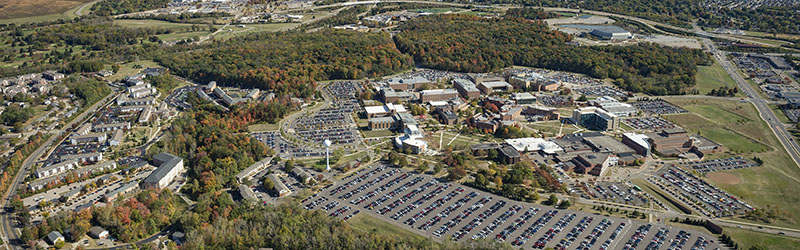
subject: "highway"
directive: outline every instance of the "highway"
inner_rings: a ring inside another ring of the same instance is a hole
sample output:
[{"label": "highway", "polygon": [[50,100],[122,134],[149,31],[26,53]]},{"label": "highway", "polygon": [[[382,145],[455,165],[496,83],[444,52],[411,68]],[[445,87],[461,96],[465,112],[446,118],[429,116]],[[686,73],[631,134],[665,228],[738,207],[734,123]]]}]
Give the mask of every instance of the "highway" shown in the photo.
[{"label": "highway", "polygon": [[776,136],[782,145],[790,155],[796,166],[800,167],[800,145],[794,140],[792,135],[788,132],[783,123],[778,119],[773,110],[769,108],[769,101],[762,98],[754,88],[736,71],[736,67],[727,59],[727,52],[717,50],[713,42],[709,39],[703,38],[703,43],[707,46],[714,56],[715,60],[717,60],[724,69],[736,82],[738,86],[747,96],[747,100],[755,106],[760,116],[768,125],[770,129]]},{"label": "highway", "polygon": [[3,206],[4,210],[0,217],[0,222],[7,248],[15,249],[18,246],[15,246],[19,237],[14,227],[15,225],[13,215],[8,212],[11,208],[9,204],[10,200],[15,194],[29,172],[29,170],[50,146],[68,129],[72,127],[75,123],[82,122],[87,115],[92,114],[101,106],[105,107],[111,104],[116,93],[113,92],[90,107],[70,122],[65,125],[62,130],[58,130],[52,131],[50,138],[29,156],[25,160],[22,166],[13,179],[9,187],[3,195]]}]

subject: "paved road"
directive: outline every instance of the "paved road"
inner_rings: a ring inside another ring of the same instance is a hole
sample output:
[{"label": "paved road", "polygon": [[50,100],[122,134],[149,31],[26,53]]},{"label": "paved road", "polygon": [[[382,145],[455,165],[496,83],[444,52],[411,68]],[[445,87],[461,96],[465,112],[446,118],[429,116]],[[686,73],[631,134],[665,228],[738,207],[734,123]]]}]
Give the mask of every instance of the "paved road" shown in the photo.
[{"label": "paved road", "polygon": [[[11,199],[15,194],[27,175],[30,168],[55,141],[60,136],[66,131],[58,130],[53,133],[49,139],[36,150],[24,161],[22,166],[12,181],[11,185],[6,191],[3,197],[3,206],[4,210],[0,216],[0,222],[5,240],[9,244],[5,244],[6,247],[13,249],[18,247],[14,245],[19,236],[14,228],[14,219],[12,218],[12,214],[8,213],[10,209],[9,203]],[[112,96],[116,96],[114,91],[102,100],[91,106],[77,117],[63,127],[68,129],[78,122],[82,122],[87,115],[92,114],[102,105],[104,107],[108,106],[113,100]]]},{"label": "paved road", "polygon": [[710,39],[704,38],[703,41],[705,45],[709,47],[715,58],[725,70],[736,82],[739,88],[746,94],[747,98],[756,108],[760,116],[768,125],[770,129],[776,136],[782,145],[787,151],[797,166],[800,167],[800,147],[787,130],[782,122],[777,117],[773,111],[768,105],[771,102],[763,99],[751,85],[736,71],[736,67],[727,59],[727,52],[717,50],[714,44]]}]

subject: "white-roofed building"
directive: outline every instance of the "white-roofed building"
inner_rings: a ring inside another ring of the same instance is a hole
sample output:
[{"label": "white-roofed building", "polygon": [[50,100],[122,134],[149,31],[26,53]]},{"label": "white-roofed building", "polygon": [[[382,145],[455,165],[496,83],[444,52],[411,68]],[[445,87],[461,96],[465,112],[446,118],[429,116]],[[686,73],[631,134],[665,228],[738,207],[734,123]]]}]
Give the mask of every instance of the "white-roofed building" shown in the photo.
[{"label": "white-roofed building", "polygon": [[546,154],[551,155],[556,154],[564,151],[561,147],[554,142],[539,138],[527,137],[529,138],[506,139],[505,141],[515,149],[519,152],[540,151]]},{"label": "white-roofed building", "polygon": [[619,101],[612,97],[607,96],[603,96],[596,99],[592,102],[594,106],[602,108],[604,110],[617,116],[624,117],[635,115],[639,110],[627,103],[623,103]]},{"label": "white-roofed building", "polygon": [[643,134],[629,133],[623,133],[622,143],[628,146],[633,149],[639,154],[646,156],[649,155],[651,148],[649,141],[649,137]]}]

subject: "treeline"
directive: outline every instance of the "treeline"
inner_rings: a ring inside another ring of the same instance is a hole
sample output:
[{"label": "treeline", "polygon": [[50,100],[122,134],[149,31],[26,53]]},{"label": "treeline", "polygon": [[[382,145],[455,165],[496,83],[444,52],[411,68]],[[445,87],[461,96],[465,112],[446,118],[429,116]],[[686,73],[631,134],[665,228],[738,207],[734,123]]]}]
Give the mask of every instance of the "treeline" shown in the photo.
[{"label": "treeline", "polygon": [[723,8],[701,0],[628,0],[624,1],[612,0],[595,0],[591,1],[575,0],[476,0],[469,3],[497,3],[518,4],[541,7],[558,7],[595,10],[633,16],[686,28],[691,28],[691,23],[696,20],[700,26],[714,27],[735,28],[755,31],[800,34],[800,15],[795,7],[778,7],[762,6],[754,9],[746,8]]},{"label": "treeline", "polygon": [[253,206],[244,202],[235,203],[227,193],[206,195],[198,201],[196,209],[181,217],[179,226],[187,233],[186,243],[181,247],[188,249],[256,249],[260,248],[285,249],[512,249],[508,244],[497,243],[492,240],[482,240],[459,243],[447,241],[440,243],[424,238],[402,238],[391,235],[359,230],[351,227],[351,224],[329,216],[323,211],[311,211],[303,209],[295,203],[288,203],[272,206]]},{"label": "treeline", "polygon": [[3,172],[0,176],[0,192],[4,193],[8,187],[10,178],[16,175],[25,159],[46,141],[51,136],[40,132],[29,137],[28,142],[19,147],[8,157],[3,158]]},{"label": "treeline", "polygon": [[724,87],[720,87],[717,89],[713,89],[706,95],[712,96],[733,97],[738,93],[738,88],[736,87],[732,87],[728,88],[723,86]]},{"label": "treeline", "polygon": [[159,20],[176,23],[183,23],[206,24],[213,23],[213,20],[203,20],[206,18],[211,18],[228,17],[232,15],[225,12],[212,12],[210,13],[196,13],[166,14],[154,14],[131,16],[125,16],[117,18],[119,19],[124,19],[147,20],[151,19],[154,20]]},{"label": "treeline", "polygon": [[355,79],[392,74],[413,67],[413,63],[410,57],[399,52],[387,33],[360,33],[351,31],[331,30],[327,29],[311,33],[299,32],[272,34],[274,33],[255,34],[242,39],[223,42],[217,42],[197,48],[189,52],[164,54],[157,57],[158,61],[174,73],[200,82],[217,81],[220,85],[273,90],[280,96],[289,95],[300,97],[311,97],[314,93],[315,81],[337,79]]},{"label": "treeline", "polygon": [[79,22],[60,25],[55,25],[39,28],[28,34],[12,32],[15,35],[12,41],[12,46],[18,46],[29,45],[46,47],[51,44],[62,44],[74,46],[81,45],[88,47],[94,50],[103,50],[112,47],[137,44],[141,38],[148,37],[155,35],[172,33],[170,30],[162,28],[130,28],[119,26],[113,24],[113,19],[105,17],[83,19]]},{"label": "treeline", "polygon": [[68,89],[69,93],[77,97],[83,108],[91,105],[102,99],[104,97],[111,93],[110,87],[104,82],[98,80],[79,77],[69,77],[63,81],[63,85]]},{"label": "treeline", "polygon": [[527,7],[525,8],[512,8],[507,10],[504,16],[514,18],[523,18],[533,20],[553,18],[560,16],[551,12],[547,12],[540,8],[531,8]]},{"label": "treeline", "polygon": [[22,107],[16,104],[14,104],[7,107],[0,115],[0,123],[7,126],[14,126],[17,133],[22,132],[18,130],[22,128],[22,123],[26,122],[33,114],[33,109],[29,107]]},{"label": "treeline", "polygon": [[130,13],[138,12],[152,9],[165,8],[172,0],[103,0],[94,4],[90,9],[93,14],[100,16],[106,16]]},{"label": "treeline", "polygon": [[793,34],[800,34],[800,13],[797,8],[779,7],[764,7],[754,8],[756,9],[744,8],[733,8],[735,9],[722,8],[716,9],[714,14],[703,15],[698,22],[699,25],[710,27],[731,27],[746,30],[760,31],[772,34],[778,33]]},{"label": "treeline", "polygon": [[681,94],[695,83],[696,65],[701,64],[710,65],[710,57],[700,50],[683,48],[672,48],[646,43],[627,46],[572,46],[565,44],[572,39],[570,35],[551,30],[542,22],[514,18],[488,19],[463,15],[437,15],[417,18],[399,26],[402,32],[394,37],[399,49],[412,55],[417,62],[425,67],[462,72],[487,72],[514,65],[526,66],[581,73],[597,78],[609,78],[616,79],[618,85],[628,91],[641,92],[656,95]]},{"label": "treeline", "polygon": [[43,238],[52,231],[62,232],[69,239],[81,239],[93,225],[102,227],[109,231],[110,235],[124,242],[131,242],[148,237],[175,223],[180,215],[184,214],[186,209],[179,197],[172,194],[169,189],[164,189],[159,192],[148,190],[142,191],[134,197],[122,200],[118,200],[107,206],[96,206],[91,209],[84,210],[78,213],[70,212],[62,213],[48,218],[38,225],[28,225],[23,228],[21,238],[25,243],[30,243]]}]

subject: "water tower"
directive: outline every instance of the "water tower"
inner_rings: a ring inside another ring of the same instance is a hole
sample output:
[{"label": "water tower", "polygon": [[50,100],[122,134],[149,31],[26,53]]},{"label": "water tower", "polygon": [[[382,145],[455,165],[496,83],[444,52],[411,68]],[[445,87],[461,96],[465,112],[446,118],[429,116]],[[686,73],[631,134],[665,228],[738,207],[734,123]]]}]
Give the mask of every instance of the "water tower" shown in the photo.
[{"label": "water tower", "polygon": [[326,139],[325,139],[323,143],[326,148],[326,171],[330,171],[331,170],[329,162],[329,147],[330,147],[332,143],[330,140]]}]

